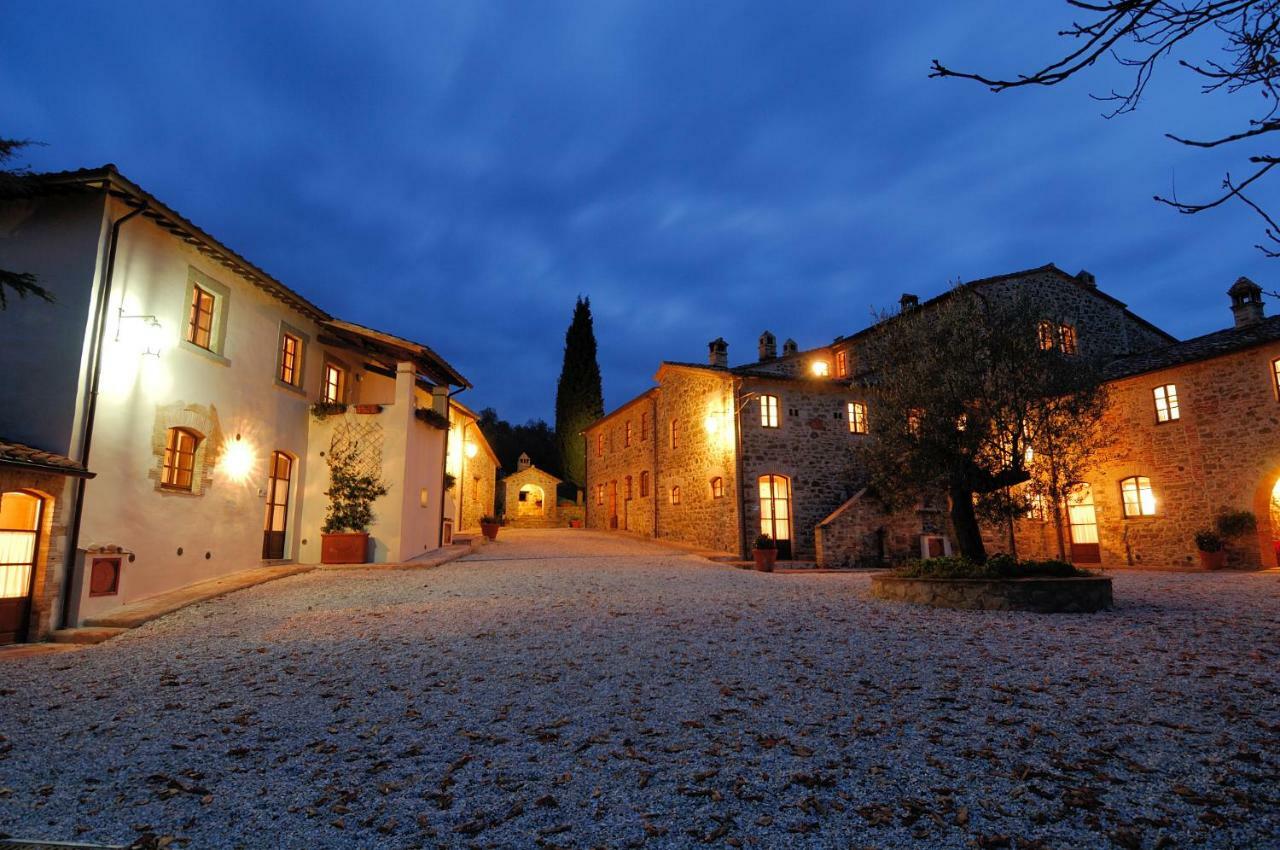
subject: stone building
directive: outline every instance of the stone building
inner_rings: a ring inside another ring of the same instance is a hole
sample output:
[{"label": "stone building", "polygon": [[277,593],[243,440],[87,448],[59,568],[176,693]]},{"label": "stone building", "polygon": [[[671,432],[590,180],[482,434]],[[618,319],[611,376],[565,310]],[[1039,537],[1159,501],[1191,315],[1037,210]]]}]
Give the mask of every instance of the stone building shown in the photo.
[{"label": "stone building", "polygon": [[507,525],[526,528],[550,528],[567,524],[567,518],[561,516],[561,509],[557,495],[561,479],[535,466],[527,454],[522,453],[519,458],[517,471],[503,479],[505,502],[505,521]]},{"label": "stone building", "polygon": [[[941,498],[889,515],[866,487],[855,446],[875,436],[875,392],[857,378],[875,365],[864,361],[873,327],[803,352],[789,339],[779,357],[774,335],[761,334],[756,362],[730,368],[725,340],[712,341],[707,365],[663,362],[655,376],[656,386],[606,415],[588,428],[588,525],[680,541],[745,557],[761,531],[779,540],[780,556],[844,565],[951,553],[947,506]],[[1195,557],[1191,536],[1223,507],[1251,508],[1261,521],[1258,540],[1237,553],[1241,565],[1274,564],[1271,497],[1280,471],[1280,447],[1272,448],[1280,398],[1280,323],[1262,317],[1260,291],[1246,281],[1231,288],[1236,327],[1183,343],[1128,310],[1124,303],[1099,289],[1088,272],[1072,276],[1050,265],[966,283],[987,297],[1027,296],[1041,309],[1044,344],[1111,360],[1112,403],[1104,425],[1116,438],[1071,504],[1063,506],[1065,549],[1078,563],[1180,565]],[[1056,556],[1058,535],[1048,513],[985,533],[992,552],[1009,548],[1011,538],[1023,556]],[[1168,421],[1157,420],[1156,391],[1176,395],[1176,414]],[[903,295],[901,310],[928,310],[951,296],[950,291],[926,302]]]}]

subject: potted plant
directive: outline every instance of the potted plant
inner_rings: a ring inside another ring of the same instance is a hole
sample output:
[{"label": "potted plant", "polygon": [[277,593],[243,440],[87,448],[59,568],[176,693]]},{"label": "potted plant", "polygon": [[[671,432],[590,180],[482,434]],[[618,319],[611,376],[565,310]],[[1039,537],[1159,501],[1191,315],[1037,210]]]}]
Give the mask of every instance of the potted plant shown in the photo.
[{"label": "potted plant", "polygon": [[754,543],[753,552],[756,570],[764,572],[772,572],[777,555],[776,543],[770,535],[761,533]]},{"label": "potted plant", "polygon": [[1226,554],[1223,549],[1224,543],[1222,536],[1212,529],[1203,529],[1195,533],[1194,539],[1199,553],[1201,568],[1208,570],[1216,570],[1224,567]]},{"label": "potted plant", "polygon": [[321,562],[327,564],[364,563],[367,559],[369,534],[367,530],[374,518],[372,507],[375,500],[388,492],[380,477],[363,472],[358,465],[358,446],[353,443],[344,448],[332,447],[327,456],[331,482],[325,493],[330,500],[322,530]]},{"label": "potted plant", "polygon": [[500,527],[500,523],[496,517],[489,515],[485,515],[480,518],[480,523],[482,532],[485,538],[491,541],[496,540]]}]

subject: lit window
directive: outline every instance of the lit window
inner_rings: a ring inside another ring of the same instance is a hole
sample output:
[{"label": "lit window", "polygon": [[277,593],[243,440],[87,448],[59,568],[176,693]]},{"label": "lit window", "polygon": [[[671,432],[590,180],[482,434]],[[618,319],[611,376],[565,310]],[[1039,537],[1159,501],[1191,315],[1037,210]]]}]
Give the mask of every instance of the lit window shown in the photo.
[{"label": "lit window", "polygon": [[777,396],[769,395],[762,395],[760,398],[761,414],[761,422],[763,427],[771,428],[775,428],[779,427],[779,401]]},{"label": "lit window", "polygon": [[640,475],[640,498],[646,498],[649,494],[649,475],[648,471],[642,471]]},{"label": "lit window", "polygon": [[839,351],[836,355],[836,373],[838,377],[845,377],[848,373],[848,368],[847,351]]},{"label": "lit window", "polygon": [[672,505],[679,505],[681,502],[681,492],[679,486],[674,486],[671,488],[670,501]]},{"label": "lit window", "polygon": [[670,448],[673,449],[677,448],[678,442],[678,419],[672,419],[670,423]]},{"label": "lit window", "polygon": [[1176,385],[1168,384],[1154,388],[1153,392],[1157,419],[1158,422],[1162,423],[1180,419],[1180,411]]},{"label": "lit window", "polygon": [[1047,518],[1047,508],[1044,496],[1041,494],[1033,494],[1029,500],[1027,510],[1025,514],[1026,518],[1034,521],[1045,522]]},{"label": "lit window", "polygon": [[914,409],[908,412],[907,419],[907,429],[909,434],[913,436],[919,436],[921,428],[923,416],[923,411],[918,409]]},{"label": "lit window", "polygon": [[215,295],[197,285],[193,285],[192,298],[190,308],[186,339],[191,343],[207,350],[212,350],[213,344],[213,323],[215,300]]},{"label": "lit window", "polygon": [[1047,320],[1040,320],[1037,326],[1037,336],[1039,348],[1046,351],[1051,350],[1055,347],[1054,331],[1054,327],[1053,323]]},{"label": "lit window", "polygon": [[596,490],[596,505],[604,505],[604,484],[598,484]]},{"label": "lit window", "polygon": [[167,434],[167,438],[163,464],[161,483],[164,488],[190,491],[192,487],[195,456],[200,437],[193,432],[182,428],[169,428]]},{"label": "lit window", "polygon": [[1131,517],[1152,516],[1156,511],[1156,501],[1149,478],[1142,476],[1132,476],[1121,481],[1123,508],[1125,518]]},{"label": "lit window", "polygon": [[324,378],[322,386],[322,401],[326,403],[342,403],[345,390],[345,370],[331,363],[326,363],[324,371]]},{"label": "lit window", "polygon": [[597,434],[596,439],[596,457],[603,457],[605,449],[604,438],[603,432]]},{"label": "lit window", "polygon": [[813,375],[819,377],[827,377],[830,373],[830,364],[825,360],[814,360],[811,365],[811,370]]},{"label": "lit window", "polygon": [[633,482],[632,476],[625,476],[624,485],[624,499],[629,500],[633,499],[632,480]]},{"label": "lit window", "polygon": [[858,402],[847,402],[847,413],[849,432],[857,434],[867,434],[867,422],[866,407],[864,403]]},{"label": "lit window", "polygon": [[1280,358],[1272,362],[1273,384],[1278,398],[1280,398]]},{"label": "lit window", "polygon": [[301,341],[299,337],[286,332],[281,334],[280,365],[279,379],[284,383],[294,385],[298,384],[301,347]]},{"label": "lit window", "polygon": [[1077,338],[1076,331],[1073,325],[1067,324],[1063,324],[1059,326],[1059,338],[1062,352],[1067,355],[1075,355],[1077,352]]},{"label": "lit window", "polygon": [[625,421],[624,438],[624,446],[629,448],[632,444],[632,440],[633,428],[630,420]]},{"label": "lit window", "polygon": [[718,499],[724,497],[724,490],[723,479],[720,477],[716,477],[711,480],[711,485],[712,497]]}]

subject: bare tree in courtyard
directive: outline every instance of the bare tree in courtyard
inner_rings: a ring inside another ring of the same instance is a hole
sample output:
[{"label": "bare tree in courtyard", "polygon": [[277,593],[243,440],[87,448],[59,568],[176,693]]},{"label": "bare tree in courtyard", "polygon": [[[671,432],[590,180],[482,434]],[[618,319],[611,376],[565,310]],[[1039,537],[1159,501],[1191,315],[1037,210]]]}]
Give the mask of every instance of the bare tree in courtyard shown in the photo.
[{"label": "bare tree in courtyard", "polygon": [[[997,92],[1032,86],[1053,86],[1068,80],[1109,56],[1132,73],[1132,85],[1094,97],[1112,105],[1107,118],[1136,110],[1160,62],[1173,61],[1199,79],[1201,93],[1245,93],[1255,96],[1254,116],[1242,127],[1200,138],[1171,133],[1165,134],[1174,141],[1198,149],[1253,142],[1280,129],[1278,86],[1280,82],[1280,0],[1065,0],[1068,6],[1083,12],[1084,18],[1058,33],[1073,42],[1071,48],[1029,73],[1005,77],[956,70],[934,59],[930,76],[975,80]],[[1280,155],[1263,152],[1248,155],[1249,170],[1242,178],[1226,174],[1220,193],[1199,202],[1184,201],[1175,194],[1155,198],[1182,213],[1193,214],[1236,200],[1248,206],[1264,223],[1265,241],[1257,247],[1270,257],[1280,257],[1280,226],[1257,197],[1263,179],[1280,161]],[[1205,51],[1212,44],[1217,50]]]},{"label": "bare tree in courtyard", "polygon": [[987,560],[979,519],[1009,518],[1027,511],[1038,495],[1056,507],[1089,457],[1105,443],[1098,424],[1107,402],[1100,363],[1078,352],[1074,340],[1062,337],[1062,325],[1017,295],[989,299],[971,288],[959,287],[933,304],[882,317],[868,343],[864,361],[876,365],[867,377],[873,395],[873,439],[864,450],[872,486],[889,508],[903,508],[932,493],[945,492],[960,553],[977,563]]}]

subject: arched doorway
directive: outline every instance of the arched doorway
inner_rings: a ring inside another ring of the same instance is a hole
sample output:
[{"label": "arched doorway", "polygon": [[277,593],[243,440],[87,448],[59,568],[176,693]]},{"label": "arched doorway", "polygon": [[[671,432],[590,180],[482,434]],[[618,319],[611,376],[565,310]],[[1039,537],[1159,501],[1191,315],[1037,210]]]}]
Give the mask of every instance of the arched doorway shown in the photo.
[{"label": "arched doorway", "polygon": [[24,640],[28,623],[44,504],[40,497],[25,491],[10,491],[0,494],[0,645]]},{"label": "arched doorway", "polygon": [[285,558],[290,495],[292,487],[292,474],[294,470],[294,460],[291,455],[280,451],[275,451],[271,454],[267,492],[262,555],[263,560],[279,560]]},{"label": "arched doorway", "polygon": [[1268,476],[1259,487],[1255,494],[1253,510],[1257,520],[1257,530],[1260,564],[1262,568],[1270,568],[1280,565],[1280,476]]},{"label": "arched doorway", "polygon": [[793,515],[791,503],[791,490],[789,478],[782,475],[768,474],[758,478],[760,506],[760,533],[770,535],[776,542],[779,560],[788,560],[792,559],[792,537]]},{"label": "arched doorway", "polygon": [[518,492],[517,517],[540,517],[544,514],[545,492],[540,486],[532,484],[524,484]]}]

